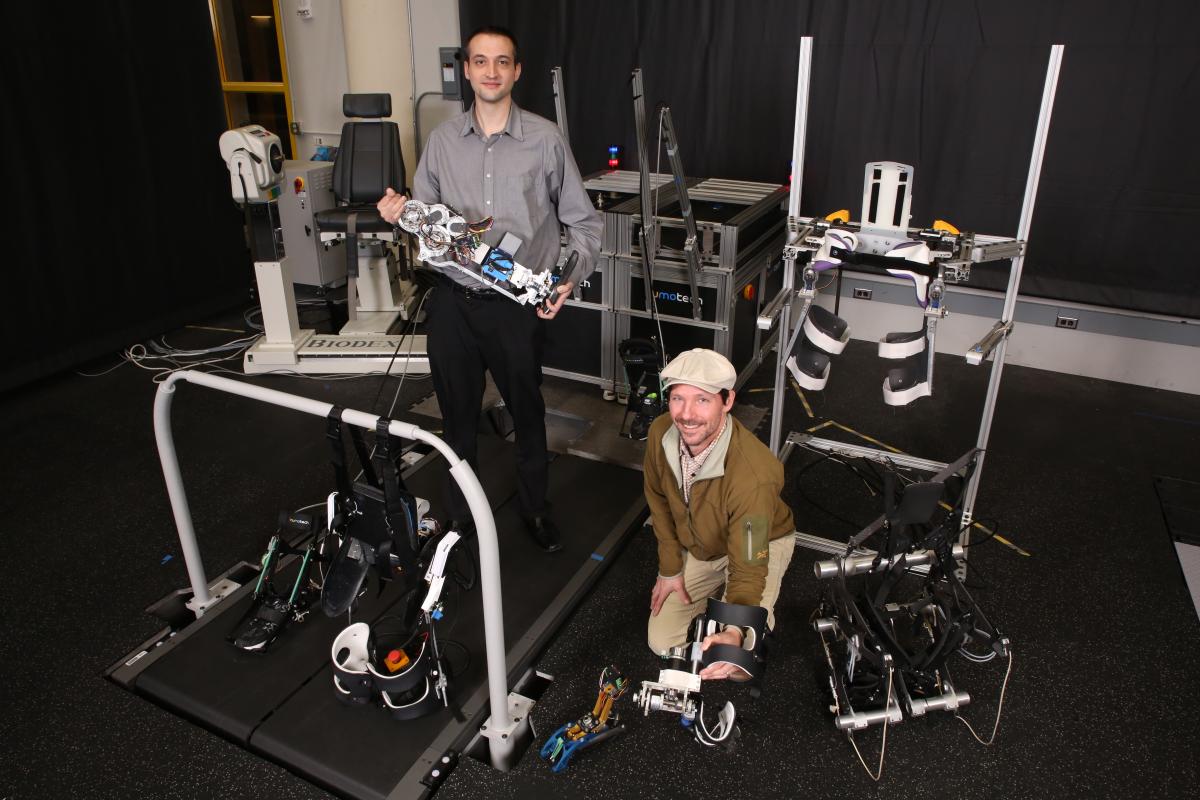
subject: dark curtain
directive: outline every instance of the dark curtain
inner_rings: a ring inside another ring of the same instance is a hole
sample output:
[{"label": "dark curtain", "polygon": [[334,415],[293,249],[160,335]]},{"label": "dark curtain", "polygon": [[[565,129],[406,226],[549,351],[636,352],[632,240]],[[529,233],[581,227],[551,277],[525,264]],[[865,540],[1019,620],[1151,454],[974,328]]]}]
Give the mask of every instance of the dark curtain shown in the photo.
[{"label": "dark curtain", "polygon": [[[1190,234],[1200,228],[1200,159],[1194,152],[1200,117],[1200,4],[1185,0],[1133,3],[1090,0],[901,2],[760,0],[610,0],[605,3],[459,0],[463,37],[482,24],[500,24],[514,30],[522,46],[523,75],[513,96],[525,108],[554,119],[549,69],[563,65],[573,151],[584,174],[604,168],[609,144],[624,146],[623,168],[637,169],[629,75],[634,66],[642,66],[650,114],[657,104],[670,104],[689,175],[784,182],[789,174],[800,36],[815,37],[801,213],[815,215],[846,207],[859,219],[865,162],[896,160],[915,166],[913,225],[946,219],[964,230],[1010,236],[1016,233],[1051,43],[1066,45],[1021,289],[1024,294],[1200,319],[1200,280]],[[975,269],[970,285],[1003,289],[1008,264]]]},{"label": "dark curtain", "polygon": [[164,3],[125,1],[86,4],[16,3],[6,11],[7,45],[2,49],[5,146],[3,154],[9,212],[3,291],[4,348],[0,360],[0,391],[75,365],[247,299],[252,273],[217,140],[226,127],[208,8],[204,0]]}]

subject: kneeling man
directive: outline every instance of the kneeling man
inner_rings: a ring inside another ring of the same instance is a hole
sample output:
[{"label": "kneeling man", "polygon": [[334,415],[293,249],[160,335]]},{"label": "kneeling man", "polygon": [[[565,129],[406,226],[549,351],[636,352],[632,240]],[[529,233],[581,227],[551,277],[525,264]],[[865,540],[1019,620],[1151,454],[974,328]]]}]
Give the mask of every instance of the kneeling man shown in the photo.
[{"label": "kneeling man", "polygon": [[[660,373],[670,412],[659,417],[649,429],[644,464],[645,491],[659,553],[659,574],[652,593],[648,635],[649,647],[661,656],[687,641],[691,621],[724,586],[724,602],[766,608],[769,627],[774,627],[773,608],[795,545],[792,511],[780,498],[784,477],[782,464],[759,439],[729,414],[734,401],[735,369],[728,360],[713,350],[695,349],[679,355]],[[712,663],[699,674],[704,679],[746,678],[746,673],[730,663]],[[744,632],[734,626],[706,637],[704,649],[716,644],[743,645]]]}]

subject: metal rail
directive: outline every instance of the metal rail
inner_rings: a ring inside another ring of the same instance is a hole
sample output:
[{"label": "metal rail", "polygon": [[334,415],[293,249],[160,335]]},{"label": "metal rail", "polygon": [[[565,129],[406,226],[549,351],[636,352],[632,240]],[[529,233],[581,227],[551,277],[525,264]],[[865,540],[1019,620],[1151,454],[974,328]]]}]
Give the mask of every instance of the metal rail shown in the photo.
[{"label": "metal rail", "polygon": [[[490,505],[474,472],[442,439],[412,424],[392,420],[387,428],[390,434],[401,438],[423,442],[435,448],[448,461],[450,473],[462,491],[474,519],[478,536],[480,577],[485,633],[486,659],[491,720],[488,725],[490,754],[494,765],[506,764],[517,737],[506,735],[520,724],[509,711],[498,538]],[[207,580],[174,445],[171,421],[171,411],[177,383],[186,382],[320,417],[327,417],[334,405],[201,372],[186,370],[171,374],[158,388],[154,406],[154,428],[162,469],[193,594],[193,608],[198,618],[214,603]],[[374,430],[380,416],[347,408],[342,415],[343,422],[368,430]]]}]

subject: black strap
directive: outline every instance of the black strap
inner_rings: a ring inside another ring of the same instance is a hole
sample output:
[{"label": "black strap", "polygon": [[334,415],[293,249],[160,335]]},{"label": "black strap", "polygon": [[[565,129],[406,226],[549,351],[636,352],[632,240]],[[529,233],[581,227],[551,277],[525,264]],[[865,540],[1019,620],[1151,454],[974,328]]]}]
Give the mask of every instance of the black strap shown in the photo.
[{"label": "black strap", "polygon": [[[334,405],[327,415],[326,435],[331,445],[331,462],[334,469],[337,492],[341,498],[346,499],[350,497],[351,491],[350,482],[347,470],[342,433],[342,426],[341,417],[344,411],[342,407]],[[332,519],[328,522],[332,525]]]},{"label": "black strap", "polygon": [[406,544],[415,556],[419,549],[416,534],[417,526],[415,497],[408,493],[398,470],[393,452],[394,440],[388,431],[390,420],[380,416],[376,428],[375,453],[375,463],[382,481],[385,508],[389,524],[394,536],[401,540],[395,544]]},{"label": "black strap", "polygon": [[764,639],[767,629],[768,614],[765,608],[724,602],[714,599],[709,599],[705,615],[707,621],[740,628],[751,628],[754,632],[754,645],[750,650],[740,646],[722,644],[709,647],[703,654],[702,663],[706,666],[712,663],[721,662],[731,663],[747,672],[754,679],[759,679],[765,667],[765,654]]},{"label": "black strap", "polygon": [[[330,441],[332,450],[331,461],[334,467],[336,480],[336,488],[342,498],[349,498],[351,494],[351,483],[348,472],[342,429],[342,416],[344,408],[334,405],[327,416],[327,437]],[[350,437],[365,479],[370,486],[380,487],[379,480],[375,472],[362,430],[356,426],[350,425]]]},{"label": "black strap", "polygon": [[[359,275],[358,248],[357,219],[357,211],[350,211],[347,215],[346,240],[347,254],[347,277],[356,279]],[[350,303],[356,302],[355,298],[349,298]]]}]

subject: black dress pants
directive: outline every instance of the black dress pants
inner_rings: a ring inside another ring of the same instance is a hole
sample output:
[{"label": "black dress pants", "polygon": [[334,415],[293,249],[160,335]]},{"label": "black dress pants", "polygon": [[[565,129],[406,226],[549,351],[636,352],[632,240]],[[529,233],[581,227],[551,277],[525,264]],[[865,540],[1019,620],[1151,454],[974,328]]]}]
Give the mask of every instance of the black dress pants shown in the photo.
[{"label": "black dress pants", "polygon": [[[449,285],[444,277],[428,299],[427,347],[434,387],[444,423],[443,439],[479,474],[477,459],[477,436],[485,383],[485,370],[490,372],[512,418],[516,434],[519,507],[527,517],[545,512],[548,463],[544,402],[540,388],[542,378],[541,365],[544,325],[532,308],[495,293],[483,295],[465,293]],[[471,519],[465,500],[452,478],[449,490],[450,513],[455,520],[464,521]],[[487,469],[509,469],[508,465],[488,464]]]}]

